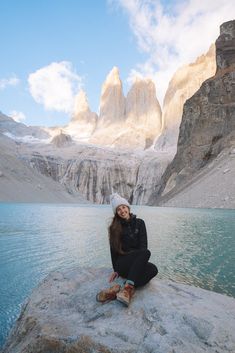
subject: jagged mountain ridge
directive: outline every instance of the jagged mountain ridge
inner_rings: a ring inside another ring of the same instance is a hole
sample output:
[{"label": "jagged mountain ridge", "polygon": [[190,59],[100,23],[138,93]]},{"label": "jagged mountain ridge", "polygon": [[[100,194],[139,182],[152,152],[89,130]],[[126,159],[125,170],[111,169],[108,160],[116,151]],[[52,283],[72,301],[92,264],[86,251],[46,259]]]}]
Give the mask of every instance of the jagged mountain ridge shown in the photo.
[{"label": "jagged mountain ridge", "polygon": [[[14,129],[11,125],[6,132],[3,125],[0,120],[0,131],[6,133],[10,130],[19,138],[25,135],[30,135],[45,139],[51,137],[52,140],[56,135],[60,135],[62,130],[65,135],[70,135],[73,141],[80,143],[87,143],[111,147],[132,148],[144,149],[150,147],[156,139],[160,136],[155,147],[156,150],[163,149],[176,145],[183,104],[187,97],[194,93],[200,84],[207,78],[213,74],[213,50],[211,49],[207,54],[198,58],[195,63],[179,69],[174,76],[170,83],[165,97],[162,114],[161,108],[157,99],[155,85],[151,79],[136,79],[125,98],[124,94],[118,68],[114,67],[107,76],[102,88],[100,103],[100,112],[99,116],[90,110],[86,94],[82,89],[75,98],[74,110],[70,122],[65,126],[61,126],[49,128],[39,127],[27,127],[21,123],[19,125],[12,119],[10,124],[8,119],[8,125],[14,124]],[[172,142],[171,133],[174,137]],[[21,127],[16,130],[16,126]],[[184,78],[187,77],[188,81]]]},{"label": "jagged mountain ridge", "polygon": [[[148,204],[153,194],[161,188],[161,177],[174,155],[166,149],[141,152],[119,151],[115,149],[99,148],[88,145],[94,143],[102,145],[128,147],[138,146],[140,151],[150,146],[156,134],[154,129],[144,129],[144,122],[150,120],[150,125],[154,123],[158,132],[162,124],[160,113],[155,121],[151,121],[152,113],[160,110],[156,97],[155,85],[149,80],[136,81],[127,96],[123,98],[120,78],[115,78],[111,93],[106,95],[111,76],[118,74],[118,70],[114,69],[102,90],[103,104],[102,119],[99,123],[99,118],[90,111],[85,93],[80,93],[75,104],[75,110],[70,123],[66,126],[46,130],[55,138],[56,148],[51,145],[34,145],[34,149],[37,153],[28,152],[21,157],[38,171],[45,175],[50,177],[64,185],[67,190],[71,193],[81,192],[85,198],[93,202],[106,203],[111,192],[117,191],[134,203],[143,204]],[[118,92],[125,107],[124,114],[119,121],[115,121],[119,114],[113,116],[113,121],[106,120],[104,112],[112,107],[109,100],[114,92]],[[192,86],[191,81],[184,83],[187,91],[187,84]],[[204,56],[195,63],[203,62]],[[153,134],[148,139],[148,131]],[[73,141],[69,140],[69,135],[73,137]],[[86,128],[90,124],[89,129]]]},{"label": "jagged mountain ridge", "polygon": [[125,98],[123,92],[122,83],[119,76],[118,68],[114,67],[109,74],[103,85],[102,90],[100,104],[100,114],[96,128],[89,142],[99,145],[126,148],[132,148],[145,149],[152,145],[154,138],[161,132],[161,109],[158,101],[156,97],[156,91],[154,83],[150,80],[136,80]]}]

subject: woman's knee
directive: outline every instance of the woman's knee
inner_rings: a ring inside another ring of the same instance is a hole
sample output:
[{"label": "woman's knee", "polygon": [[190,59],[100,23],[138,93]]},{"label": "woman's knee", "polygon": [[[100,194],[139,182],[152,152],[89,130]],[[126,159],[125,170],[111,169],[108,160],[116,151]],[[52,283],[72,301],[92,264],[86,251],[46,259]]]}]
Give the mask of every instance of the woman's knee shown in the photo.
[{"label": "woman's knee", "polygon": [[154,277],[158,274],[158,268],[156,267],[157,266],[151,263],[148,263],[148,270],[151,274],[153,278]]},{"label": "woman's knee", "polygon": [[154,275],[155,277],[158,273],[158,269],[154,264],[154,269],[155,267],[154,272],[155,274]]},{"label": "woman's knee", "polygon": [[139,255],[144,256],[149,259],[151,255],[151,254],[150,250],[146,249],[140,249],[139,251],[138,249]]}]

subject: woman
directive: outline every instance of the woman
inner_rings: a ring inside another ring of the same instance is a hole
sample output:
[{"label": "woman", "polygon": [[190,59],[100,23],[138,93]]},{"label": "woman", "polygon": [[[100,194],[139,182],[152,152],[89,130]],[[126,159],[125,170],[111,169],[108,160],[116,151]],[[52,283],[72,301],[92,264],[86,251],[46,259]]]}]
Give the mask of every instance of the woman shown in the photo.
[{"label": "woman", "polygon": [[109,278],[109,283],[115,280],[120,276],[126,279],[123,287],[117,283],[110,288],[102,291],[97,296],[97,301],[104,302],[108,300],[116,299],[128,306],[136,288],[147,284],[151,279],[157,275],[158,271],[156,266],[148,261],[151,254],[147,247],[147,236],[145,224],[143,220],[130,213],[130,205],[126,199],[125,199],[116,193],[110,196],[110,200],[113,210],[114,216],[111,224],[109,227],[109,237],[111,256],[113,268],[114,271]]}]

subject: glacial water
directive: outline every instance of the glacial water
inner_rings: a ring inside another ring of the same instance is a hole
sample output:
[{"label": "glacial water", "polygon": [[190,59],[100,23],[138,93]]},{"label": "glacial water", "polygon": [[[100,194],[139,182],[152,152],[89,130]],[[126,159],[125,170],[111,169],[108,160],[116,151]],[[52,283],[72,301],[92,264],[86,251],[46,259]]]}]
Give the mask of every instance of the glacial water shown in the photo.
[{"label": "glacial water", "polygon": [[[111,269],[111,265],[107,235],[107,227],[112,216],[110,206],[35,204],[12,204],[0,203],[0,347],[4,344],[6,337],[20,312],[21,306],[31,291],[50,271],[63,269],[76,266],[105,266]],[[148,232],[149,248],[152,253],[151,261],[157,265],[159,270],[158,278],[166,278],[197,286],[235,297],[235,279],[234,274],[235,252],[235,210],[183,209],[134,206],[131,210],[139,217],[145,220]]]}]

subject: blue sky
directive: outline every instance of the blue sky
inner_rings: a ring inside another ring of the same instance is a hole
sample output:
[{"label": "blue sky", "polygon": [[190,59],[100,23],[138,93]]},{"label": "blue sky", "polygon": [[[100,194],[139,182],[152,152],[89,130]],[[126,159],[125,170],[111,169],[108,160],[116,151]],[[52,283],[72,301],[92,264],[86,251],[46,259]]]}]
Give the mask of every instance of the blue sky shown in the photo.
[{"label": "blue sky", "polygon": [[[200,1],[116,0],[20,0],[0,0],[1,23],[0,40],[1,45],[0,68],[0,111],[8,115],[14,115],[29,125],[45,125],[49,126],[65,124],[70,120],[72,100],[81,87],[86,91],[91,111],[98,111],[101,88],[106,77],[113,66],[118,66],[126,94],[133,76],[138,75],[152,77],[156,84],[158,97],[161,101],[173,72],[180,66],[193,61],[199,55],[208,50],[210,44],[218,37],[220,24],[235,17],[233,1],[225,5],[223,0],[205,0],[202,5]],[[189,42],[194,44],[190,49]]]}]

